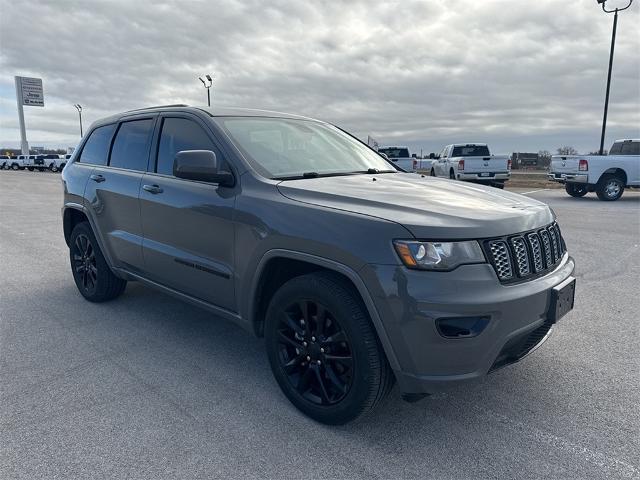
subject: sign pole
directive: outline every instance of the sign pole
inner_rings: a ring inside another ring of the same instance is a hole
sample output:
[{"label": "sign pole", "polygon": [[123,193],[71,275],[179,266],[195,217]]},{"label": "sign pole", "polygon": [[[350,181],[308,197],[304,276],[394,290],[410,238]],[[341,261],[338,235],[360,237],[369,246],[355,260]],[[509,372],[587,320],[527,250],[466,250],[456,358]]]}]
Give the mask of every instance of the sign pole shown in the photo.
[{"label": "sign pole", "polygon": [[21,77],[15,76],[16,95],[19,120],[21,137],[21,150],[23,155],[29,155],[29,145],[26,136],[26,130],[24,116],[23,105],[22,86]]}]

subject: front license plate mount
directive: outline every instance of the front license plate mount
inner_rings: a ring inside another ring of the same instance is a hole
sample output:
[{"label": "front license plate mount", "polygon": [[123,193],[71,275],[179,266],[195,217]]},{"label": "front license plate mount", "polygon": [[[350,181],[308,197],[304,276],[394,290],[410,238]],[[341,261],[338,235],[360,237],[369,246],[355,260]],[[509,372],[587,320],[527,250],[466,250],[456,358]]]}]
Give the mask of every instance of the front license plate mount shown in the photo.
[{"label": "front license plate mount", "polygon": [[548,318],[554,324],[575,307],[574,306],[576,278],[571,277],[566,280],[552,289],[551,294],[551,303]]}]

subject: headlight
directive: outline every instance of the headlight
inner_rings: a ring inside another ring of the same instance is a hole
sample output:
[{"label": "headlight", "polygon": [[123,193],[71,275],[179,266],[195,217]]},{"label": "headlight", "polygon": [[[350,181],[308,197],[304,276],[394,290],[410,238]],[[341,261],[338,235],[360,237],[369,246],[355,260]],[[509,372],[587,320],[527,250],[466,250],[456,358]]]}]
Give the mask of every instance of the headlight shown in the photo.
[{"label": "headlight", "polygon": [[431,270],[450,271],[463,264],[469,264],[486,263],[485,257],[479,244],[475,241],[449,242],[428,242],[395,240],[394,246],[404,265],[410,268]]}]

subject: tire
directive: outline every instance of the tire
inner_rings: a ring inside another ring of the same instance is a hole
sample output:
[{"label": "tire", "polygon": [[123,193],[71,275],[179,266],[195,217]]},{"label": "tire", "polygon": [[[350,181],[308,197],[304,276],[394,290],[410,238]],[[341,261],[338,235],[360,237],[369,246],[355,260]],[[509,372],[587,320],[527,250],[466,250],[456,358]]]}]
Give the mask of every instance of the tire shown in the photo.
[{"label": "tire", "polygon": [[50,171],[54,172],[54,173],[58,172],[59,169],[58,168],[55,164],[52,163],[49,167]]},{"label": "tire", "polygon": [[[271,369],[282,391],[295,407],[316,421],[331,425],[345,424],[371,411],[382,402],[393,386],[395,379],[370,320],[366,309],[358,294],[350,284],[337,275],[329,272],[306,274],[288,281],[275,293],[268,307],[265,326],[266,347]],[[323,329],[318,322],[318,314],[324,316]]]},{"label": "tire", "polygon": [[33,172],[34,170],[34,168],[32,167],[26,167],[28,171]]},{"label": "tire", "polygon": [[19,166],[17,163],[15,163],[11,165],[11,169],[15,171],[19,170],[20,167]]},{"label": "tire", "polygon": [[74,227],[70,237],[70,261],[73,277],[77,287],[84,298],[92,302],[102,302],[114,299],[124,292],[127,282],[115,276],[106,262],[88,222],[81,222]]},{"label": "tire", "polygon": [[430,171],[430,176],[435,177],[436,175],[434,170],[433,167]]},{"label": "tire", "polygon": [[603,201],[615,201],[622,197],[625,185],[621,178],[612,174],[605,174],[600,179],[597,185],[596,192],[599,199]]},{"label": "tire", "polygon": [[453,180],[455,180],[456,179],[455,174],[453,169],[451,169],[449,174],[449,178]]},{"label": "tire", "polygon": [[566,193],[571,196],[577,198],[585,196],[588,192],[587,186],[583,184],[567,183],[566,182],[565,187]]}]

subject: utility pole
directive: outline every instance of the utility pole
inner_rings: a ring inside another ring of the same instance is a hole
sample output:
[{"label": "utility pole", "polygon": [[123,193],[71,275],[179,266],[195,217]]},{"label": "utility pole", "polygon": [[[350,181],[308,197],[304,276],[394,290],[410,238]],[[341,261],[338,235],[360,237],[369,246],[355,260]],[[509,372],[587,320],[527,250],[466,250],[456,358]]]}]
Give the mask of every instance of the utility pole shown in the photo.
[{"label": "utility pole", "polygon": [[82,110],[82,106],[79,104],[74,104],[74,106],[77,110],[79,115],[80,131],[80,135],[81,139],[83,135],[82,118],[82,114],[81,116]]},{"label": "utility pole", "polygon": [[22,92],[22,79],[18,76],[14,76],[15,81],[17,104],[19,120],[20,131],[21,137],[21,151],[23,155],[29,155],[29,145],[26,136],[26,127],[25,125]]},{"label": "utility pole", "polygon": [[213,81],[212,77],[208,74],[204,77],[206,77],[206,81],[201,77],[199,77],[200,82],[201,81],[207,92],[207,100],[209,108],[211,106],[210,89],[212,86]]},{"label": "utility pole", "polygon": [[618,12],[628,9],[634,0],[630,0],[626,7],[622,8],[615,8],[615,10],[607,10],[605,6],[606,0],[597,0],[597,3],[602,5],[602,10],[606,13],[614,13],[613,27],[612,32],[609,61],[607,81],[605,99],[601,137],[599,155],[603,155],[605,138],[606,127],[610,90],[613,60],[617,26]]}]

